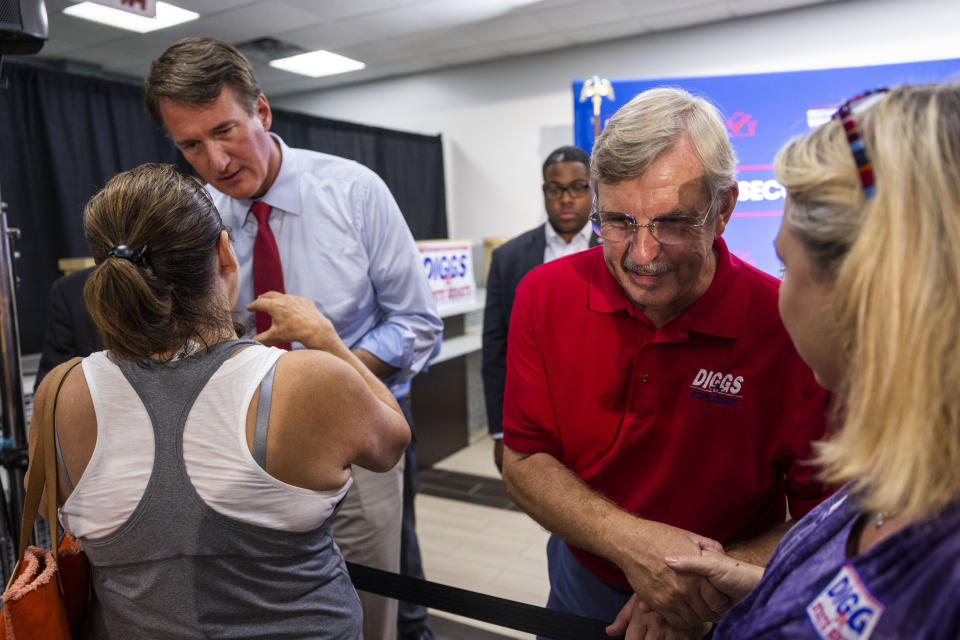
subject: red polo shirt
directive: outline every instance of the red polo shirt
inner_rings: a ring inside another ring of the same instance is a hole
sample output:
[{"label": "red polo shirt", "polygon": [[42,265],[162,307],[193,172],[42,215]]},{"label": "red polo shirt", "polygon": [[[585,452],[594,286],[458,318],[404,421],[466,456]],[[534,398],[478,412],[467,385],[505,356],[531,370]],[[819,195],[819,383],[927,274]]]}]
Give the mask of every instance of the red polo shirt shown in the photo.
[{"label": "red polo shirt", "polygon": [[[509,329],[504,416],[504,445],[522,453],[546,452],[559,460],[591,487],[631,513],[705,535],[726,544],[753,538],[784,521],[787,501],[793,518],[802,516],[830,493],[812,478],[815,470],[807,462],[811,441],[823,437],[829,397],[797,354],[779,318],[777,304],[779,281],[730,255],[722,238],[713,243],[718,265],[711,285],[697,303],[658,330],[628,299],[605,265],[602,246],[545,264],[529,273],[518,286]],[[630,589],[623,573],[613,563],[571,546],[571,551],[595,576],[616,587]]]}]

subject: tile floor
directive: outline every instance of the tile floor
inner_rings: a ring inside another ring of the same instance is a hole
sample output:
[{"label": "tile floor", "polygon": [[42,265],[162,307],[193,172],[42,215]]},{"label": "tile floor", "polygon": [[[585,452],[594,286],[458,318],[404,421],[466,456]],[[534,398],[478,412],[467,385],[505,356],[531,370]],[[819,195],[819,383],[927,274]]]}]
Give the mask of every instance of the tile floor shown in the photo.
[{"label": "tile floor", "polygon": [[[428,580],[538,606],[544,606],[548,593],[545,550],[548,533],[521,511],[483,505],[420,493],[416,499],[417,526],[425,573]],[[484,431],[476,435],[470,445],[434,465],[433,469],[498,479],[499,474],[493,462],[492,442]],[[483,637],[533,639],[531,635],[438,611],[431,610],[431,617],[441,619],[435,630],[438,640],[463,640],[464,634],[455,630],[460,625],[450,625],[454,629],[446,629],[445,621],[456,622],[496,634]]]}]

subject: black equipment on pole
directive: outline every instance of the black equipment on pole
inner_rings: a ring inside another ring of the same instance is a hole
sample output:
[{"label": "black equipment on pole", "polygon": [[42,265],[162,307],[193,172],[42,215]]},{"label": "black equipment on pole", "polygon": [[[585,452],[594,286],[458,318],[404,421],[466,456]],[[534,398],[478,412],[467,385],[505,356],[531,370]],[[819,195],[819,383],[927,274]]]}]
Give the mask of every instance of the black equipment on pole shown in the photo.
[{"label": "black equipment on pole", "polygon": [[[2,439],[0,443],[0,466],[6,474],[6,488],[8,492],[0,502],[3,508],[0,518],[6,526],[0,528],[0,565],[5,583],[14,563],[16,545],[24,499],[24,477],[28,457],[18,319],[16,305],[16,292],[17,280],[14,270],[15,251],[11,247],[11,238],[19,236],[19,229],[8,229],[5,203],[0,199],[0,409],[2,413]],[[44,0],[0,0],[0,66],[3,54],[30,54],[38,52],[48,38],[48,26]]]},{"label": "black equipment on pole", "polygon": [[0,0],[0,54],[31,54],[39,51],[48,37],[48,26],[44,0]]},{"label": "black equipment on pole", "polygon": [[[8,499],[3,502],[7,512],[2,514],[7,526],[2,535],[12,543],[16,540],[14,533],[19,530],[24,497],[24,475],[27,465],[27,446],[18,323],[16,309],[16,281],[13,262],[15,253],[11,248],[11,238],[19,234],[18,230],[8,229],[4,202],[0,204],[0,357],[0,391],[2,395],[2,440],[0,444],[0,466],[6,471],[9,490]],[[3,544],[0,550],[4,557],[3,567],[6,571],[7,551],[16,547]]]}]

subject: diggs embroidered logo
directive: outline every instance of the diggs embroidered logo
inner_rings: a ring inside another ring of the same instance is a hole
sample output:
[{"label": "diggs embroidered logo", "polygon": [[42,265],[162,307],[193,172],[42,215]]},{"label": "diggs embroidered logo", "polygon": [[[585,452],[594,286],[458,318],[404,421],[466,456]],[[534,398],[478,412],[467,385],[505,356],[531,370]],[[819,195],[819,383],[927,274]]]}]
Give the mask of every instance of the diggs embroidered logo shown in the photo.
[{"label": "diggs embroidered logo", "polygon": [[850,563],[846,563],[834,578],[814,600],[807,607],[807,615],[816,631],[823,640],[866,640],[872,633],[885,609],[882,603],[869,591],[856,570]]},{"label": "diggs embroidered logo", "polygon": [[742,397],[740,393],[743,383],[743,376],[717,371],[710,371],[702,368],[696,374],[690,386],[693,390],[691,394],[691,398],[714,404],[736,407]]}]

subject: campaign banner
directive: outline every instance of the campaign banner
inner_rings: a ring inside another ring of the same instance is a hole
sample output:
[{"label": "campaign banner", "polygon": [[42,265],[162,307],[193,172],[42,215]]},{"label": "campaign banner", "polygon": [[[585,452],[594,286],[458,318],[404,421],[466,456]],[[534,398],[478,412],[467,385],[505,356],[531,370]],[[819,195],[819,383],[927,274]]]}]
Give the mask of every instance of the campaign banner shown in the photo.
[{"label": "campaign banner", "polygon": [[[781,266],[773,249],[773,242],[781,222],[786,193],[773,174],[773,159],[778,149],[792,137],[806,133],[827,121],[841,103],[865,90],[883,86],[890,87],[905,83],[916,84],[956,79],[960,69],[960,58],[910,63],[773,73],[702,77],[643,79],[609,79],[616,99],[603,98],[600,102],[600,119],[603,124],[622,106],[639,93],[655,87],[677,87],[708,99],[719,108],[725,119],[728,135],[737,155],[739,198],[731,220],[723,235],[732,253],[749,263],[775,276],[779,276]],[[585,79],[573,81],[575,144],[589,153],[594,140],[593,100],[580,101]]]},{"label": "campaign banner", "polygon": [[472,244],[470,240],[435,240],[421,241],[417,243],[421,256],[424,272],[441,313],[448,308],[476,301],[476,282],[473,271]]}]

